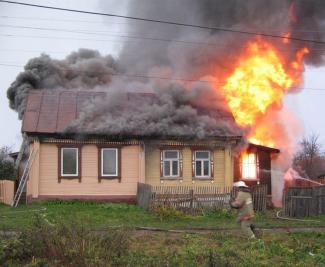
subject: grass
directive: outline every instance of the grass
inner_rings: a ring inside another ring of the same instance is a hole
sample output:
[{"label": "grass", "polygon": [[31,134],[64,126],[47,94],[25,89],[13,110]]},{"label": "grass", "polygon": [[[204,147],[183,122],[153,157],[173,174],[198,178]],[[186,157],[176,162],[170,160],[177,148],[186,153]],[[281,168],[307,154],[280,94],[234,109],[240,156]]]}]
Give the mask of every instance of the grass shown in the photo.
[{"label": "grass", "polygon": [[[44,203],[38,203],[14,209],[0,204],[0,230],[19,230],[19,235],[0,238],[0,266],[27,266],[31,267],[50,266],[146,266],[306,266],[325,266],[325,233],[308,232],[290,233],[284,233],[270,232],[262,234],[261,241],[249,241],[238,234],[221,231],[194,234],[182,233],[138,231],[132,230],[137,226],[154,227],[168,229],[190,229],[197,228],[228,229],[237,228],[235,212],[228,210],[210,212],[197,216],[185,215],[172,209],[161,209],[154,213],[146,211],[134,205],[98,203],[73,201],[53,201]],[[322,221],[320,223],[312,222],[301,222],[281,220],[276,218],[276,210],[257,215],[255,220],[258,227],[274,228],[279,227],[325,227],[325,217],[305,218]]]},{"label": "grass", "polygon": [[[100,203],[76,201],[51,201],[44,203],[37,203],[29,205],[22,205],[14,209],[4,205],[0,205],[0,230],[21,230],[31,225],[33,216],[37,213],[42,214],[46,219],[52,223],[64,222],[73,219],[86,222],[93,229],[104,229],[110,227],[122,226],[129,227],[153,227],[167,229],[186,229],[201,228],[222,229],[237,228],[236,219],[236,215],[234,211],[224,210],[212,212],[208,212],[198,216],[185,215],[179,212],[169,209],[159,209],[156,213],[148,212],[135,205]],[[308,220],[312,219],[320,221],[320,223],[314,222],[303,222],[280,220],[276,218],[276,209],[263,214],[257,214],[255,220],[257,227],[273,228],[274,227],[320,227],[325,226],[325,216],[320,216],[313,218],[305,218]]]},{"label": "grass", "polygon": [[41,216],[37,216],[32,220],[32,224],[24,229],[21,234],[17,236],[0,239],[0,266],[27,266],[31,267],[52,266],[77,266],[81,267],[104,266],[196,266],[273,266],[325,266],[325,233],[305,232],[298,233],[264,234],[260,240],[250,241],[240,236],[222,232],[216,232],[212,234],[197,234],[150,232],[136,232],[129,229],[111,229],[97,234],[90,231],[86,223],[73,220],[50,226]]}]

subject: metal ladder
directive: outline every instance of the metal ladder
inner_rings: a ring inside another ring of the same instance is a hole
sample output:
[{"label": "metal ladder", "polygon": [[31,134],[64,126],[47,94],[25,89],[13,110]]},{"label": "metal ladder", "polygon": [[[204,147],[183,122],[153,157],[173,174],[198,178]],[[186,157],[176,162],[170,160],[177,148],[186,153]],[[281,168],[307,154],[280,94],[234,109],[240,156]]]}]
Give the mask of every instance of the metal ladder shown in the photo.
[{"label": "metal ladder", "polygon": [[30,171],[37,151],[33,148],[30,152],[29,157],[28,159],[22,175],[19,181],[19,184],[16,192],[12,203],[12,207],[17,207],[24,189],[29,176]]}]

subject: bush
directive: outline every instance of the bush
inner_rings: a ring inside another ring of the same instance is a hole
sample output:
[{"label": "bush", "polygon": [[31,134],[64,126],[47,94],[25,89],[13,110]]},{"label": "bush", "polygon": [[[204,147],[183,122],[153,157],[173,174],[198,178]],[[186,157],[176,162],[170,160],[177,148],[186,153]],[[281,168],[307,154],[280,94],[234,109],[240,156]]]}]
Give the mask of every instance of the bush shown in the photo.
[{"label": "bush", "polygon": [[12,180],[16,179],[16,177],[17,171],[16,173],[15,165],[13,159],[9,157],[10,149],[7,147],[3,147],[1,148],[0,149],[0,180]]},{"label": "bush", "polygon": [[81,267],[92,266],[119,266],[122,256],[126,254],[128,249],[128,231],[125,229],[96,232],[92,231],[82,223],[72,220],[68,223],[63,223],[55,225],[51,225],[42,217],[38,215],[35,218],[32,225],[29,229],[24,231],[18,236],[7,240],[6,244],[2,246],[2,252],[0,252],[0,265],[6,265],[14,259],[19,263],[24,263],[28,262],[34,266],[46,266],[47,260],[51,265],[66,266],[77,266]]}]

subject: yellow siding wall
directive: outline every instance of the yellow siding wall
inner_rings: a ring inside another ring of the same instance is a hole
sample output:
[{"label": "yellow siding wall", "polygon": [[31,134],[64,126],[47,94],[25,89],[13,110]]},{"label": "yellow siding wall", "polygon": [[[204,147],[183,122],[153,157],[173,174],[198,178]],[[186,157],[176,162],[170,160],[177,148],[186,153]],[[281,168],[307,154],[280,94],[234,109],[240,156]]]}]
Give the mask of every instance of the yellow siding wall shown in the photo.
[{"label": "yellow siding wall", "polygon": [[[174,180],[160,179],[160,150],[156,149],[146,148],[146,183],[153,185],[193,185],[192,172],[192,152],[190,148],[185,148],[181,149],[183,157],[183,180]],[[214,177],[213,181],[209,180],[203,180],[195,179],[194,182],[195,185],[210,185],[212,184],[218,186],[230,186],[233,182],[233,165],[231,152],[231,148],[219,148],[214,151]]]},{"label": "yellow siding wall", "polygon": [[117,180],[108,180],[102,179],[100,184],[98,181],[98,149],[96,145],[83,145],[81,149],[82,158],[81,169],[82,176],[80,184],[77,178],[73,180],[62,179],[60,184],[58,181],[58,149],[56,144],[46,143],[41,143],[39,147],[39,156],[34,162],[27,188],[27,195],[32,196],[36,198],[43,195],[48,196],[52,195],[57,196],[61,195],[64,196],[101,196],[136,195],[137,187],[137,183],[139,180],[139,169],[140,165],[139,158],[140,147],[136,145],[122,147],[121,152],[121,183]]}]

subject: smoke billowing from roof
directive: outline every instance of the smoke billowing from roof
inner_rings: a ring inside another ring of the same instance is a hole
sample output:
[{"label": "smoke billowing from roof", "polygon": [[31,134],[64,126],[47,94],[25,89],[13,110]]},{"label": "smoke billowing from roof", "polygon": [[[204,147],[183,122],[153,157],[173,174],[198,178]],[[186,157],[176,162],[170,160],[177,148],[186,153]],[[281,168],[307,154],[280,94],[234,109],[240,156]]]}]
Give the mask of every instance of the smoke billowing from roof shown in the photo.
[{"label": "smoke billowing from roof", "polygon": [[70,89],[74,90],[87,89],[102,85],[108,86],[112,79],[112,75],[117,74],[117,62],[110,56],[102,56],[99,52],[86,49],[81,49],[77,52],[73,52],[63,60],[57,60],[53,59],[49,56],[44,54],[39,57],[31,59],[26,65],[23,72],[18,75],[16,79],[11,85],[7,91],[7,95],[10,102],[10,107],[18,112],[20,118],[22,118],[26,103],[26,99],[27,95],[30,90],[37,90],[48,89],[52,90],[65,89]]},{"label": "smoke billowing from roof", "polygon": [[[215,31],[147,22],[131,21],[128,27],[133,35],[165,39],[165,41],[136,39],[125,43],[119,57],[115,60],[110,56],[101,56],[98,52],[83,49],[73,53],[64,60],[55,60],[46,55],[30,60],[8,90],[10,105],[22,117],[26,102],[26,97],[29,90],[56,89],[80,90],[84,89],[107,90],[114,92],[109,98],[97,100],[86,107],[83,114],[74,124],[69,127],[69,131],[81,131],[84,125],[91,125],[94,132],[105,134],[127,134],[134,132],[140,135],[165,135],[167,131],[172,135],[181,135],[186,132],[198,138],[202,138],[212,134],[233,135],[239,129],[233,126],[231,120],[223,119],[216,114],[229,112],[224,102],[211,87],[210,83],[200,82],[194,84],[189,80],[208,80],[213,76],[214,86],[219,83],[216,79],[224,80],[225,70],[232,70],[245,41],[256,37],[249,35],[220,31]],[[134,1],[130,0],[128,15],[215,27],[237,29],[252,32],[264,32],[269,34],[280,35],[290,31],[293,37],[321,41],[325,41],[324,21],[325,15],[325,4],[323,0],[296,1],[292,0],[230,0],[226,1],[222,0],[144,0]],[[310,52],[306,57],[306,63],[320,66],[324,61],[324,50],[317,44],[292,41],[289,47],[284,45],[282,39],[265,37],[279,48],[287,58],[293,58],[300,48],[306,46],[310,48]],[[125,100],[125,91],[153,92],[157,95],[154,101],[145,98],[132,102]],[[138,76],[164,77],[166,79],[139,78]],[[106,2],[101,0],[101,7],[105,11]]]},{"label": "smoke billowing from roof", "polygon": [[161,88],[156,84],[157,88],[154,94],[150,94],[128,93],[120,91],[113,91],[109,93],[105,99],[99,98],[95,99],[85,107],[80,117],[66,129],[66,133],[82,132],[86,134],[110,135],[122,138],[131,137],[186,138],[195,139],[201,139],[219,136],[223,137],[228,136],[242,136],[242,130],[237,126],[228,110],[221,110],[225,107],[223,98],[210,88],[195,85],[189,89],[175,84]]}]

